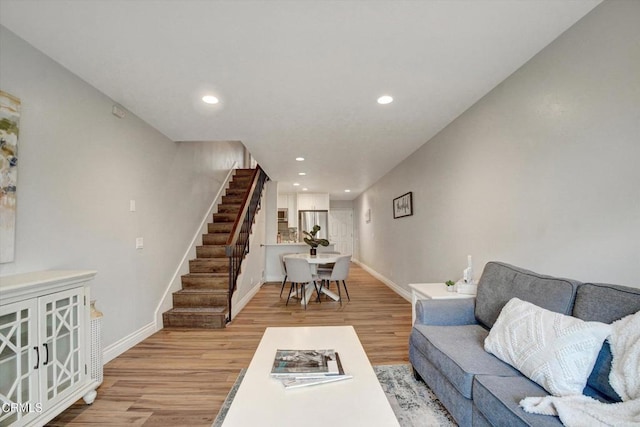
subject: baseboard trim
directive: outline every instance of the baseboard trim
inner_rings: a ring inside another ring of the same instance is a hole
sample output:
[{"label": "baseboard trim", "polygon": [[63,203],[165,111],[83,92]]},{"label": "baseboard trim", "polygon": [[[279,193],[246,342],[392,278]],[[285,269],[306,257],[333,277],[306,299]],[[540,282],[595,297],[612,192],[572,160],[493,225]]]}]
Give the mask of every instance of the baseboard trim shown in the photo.
[{"label": "baseboard trim", "polygon": [[142,341],[152,335],[157,331],[155,321],[148,324],[103,349],[103,363],[105,364],[114,359],[126,351]]},{"label": "baseboard trim", "polygon": [[412,301],[411,293],[407,290],[398,285],[391,280],[379,273],[369,266],[356,259],[352,259],[352,263],[353,262],[357,264],[366,271],[377,279],[381,281],[395,292],[406,300],[410,302]]}]

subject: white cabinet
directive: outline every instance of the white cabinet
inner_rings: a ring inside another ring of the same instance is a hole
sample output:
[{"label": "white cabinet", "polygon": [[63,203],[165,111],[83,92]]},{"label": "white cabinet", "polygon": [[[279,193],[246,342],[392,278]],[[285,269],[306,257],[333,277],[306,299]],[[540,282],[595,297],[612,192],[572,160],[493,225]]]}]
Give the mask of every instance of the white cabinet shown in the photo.
[{"label": "white cabinet", "polygon": [[297,217],[297,195],[294,193],[279,193],[277,200],[277,209],[287,209],[288,227],[297,227],[298,220]]},{"label": "white cabinet", "polygon": [[298,224],[297,201],[296,194],[288,194],[288,206],[287,204],[288,212],[288,227],[297,228]]},{"label": "white cabinet", "polygon": [[0,403],[2,407],[0,414],[0,426],[43,425],[82,397],[90,404],[95,397],[95,389],[99,384],[90,378],[87,365],[90,361],[89,282],[96,273],[92,271],[50,271],[0,277]]},{"label": "white cabinet", "polygon": [[280,209],[284,208],[288,208],[288,194],[278,194],[277,201],[277,208]]},{"label": "white cabinet", "polygon": [[329,193],[298,193],[297,198],[297,206],[298,210],[329,210],[330,203],[329,200]]}]

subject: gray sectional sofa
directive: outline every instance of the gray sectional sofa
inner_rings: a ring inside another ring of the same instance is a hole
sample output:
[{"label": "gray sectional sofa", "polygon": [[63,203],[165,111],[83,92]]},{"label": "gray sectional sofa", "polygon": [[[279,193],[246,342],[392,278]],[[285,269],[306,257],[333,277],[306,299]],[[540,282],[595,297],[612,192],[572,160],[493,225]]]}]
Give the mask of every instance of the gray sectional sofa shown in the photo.
[{"label": "gray sectional sofa", "polygon": [[[491,262],[486,265],[478,285],[476,299],[420,300],[416,303],[416,320],[410,336],[409,355],[416,377],[423,379],[449,411],[460,426],[557,426],[562,425],[557,417],[525,413],[518,404],[523,397],[548,395],[545,390],[524,376],[517,370],[484,350],[484,341],[503,307],[511,298],[516,297],[552,311],[573,316],[582,320],[609,323],[640,310],[640,289],[614,285],[585,283],[542,275],[503,263]],[[606,340],[583,393],[605,402],[616,402],[621,400],[607,381],[612,359]]]}]

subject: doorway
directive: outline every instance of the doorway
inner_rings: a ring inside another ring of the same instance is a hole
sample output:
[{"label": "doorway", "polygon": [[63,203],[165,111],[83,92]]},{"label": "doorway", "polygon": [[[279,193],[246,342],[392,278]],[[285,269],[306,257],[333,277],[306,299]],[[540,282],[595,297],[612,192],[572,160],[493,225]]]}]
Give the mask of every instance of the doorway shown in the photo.
[{"label": "doorway", "polygon": [[343,254],[353,254],[353,209],[349,208],[338,208],[334,209],[331,209],[329,213],[330,218],[329,225],[329,241],[335,244],[335,250]]}]

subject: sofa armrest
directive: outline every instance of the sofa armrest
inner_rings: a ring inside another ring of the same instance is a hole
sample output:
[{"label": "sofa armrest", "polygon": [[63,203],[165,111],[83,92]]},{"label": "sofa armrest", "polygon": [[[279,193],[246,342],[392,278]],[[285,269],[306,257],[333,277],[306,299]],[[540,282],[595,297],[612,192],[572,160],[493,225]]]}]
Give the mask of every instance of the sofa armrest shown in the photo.
[{"label": "sofa armrest", "polygon": [[417,300],[415,309],[416,311],[416,324],[448,326],[477,324],[474,313],[475,303],[475,298],[466,298],[464,299],[437,299]]}]

